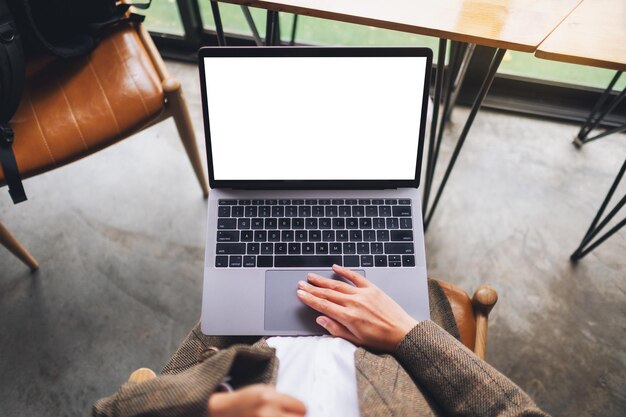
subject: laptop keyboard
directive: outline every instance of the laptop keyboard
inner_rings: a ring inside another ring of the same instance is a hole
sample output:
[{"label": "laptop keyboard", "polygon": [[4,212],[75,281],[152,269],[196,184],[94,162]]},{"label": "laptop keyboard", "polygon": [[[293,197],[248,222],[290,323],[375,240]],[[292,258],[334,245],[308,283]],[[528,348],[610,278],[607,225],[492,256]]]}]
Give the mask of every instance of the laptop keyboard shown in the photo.
[{"label": "laptop keyboard", "polygon": [[240,200],[220,199],[218,205],[217,236],[215,266],[220,268],[329,267],[335,264],[351,267],[415,267],[413,224],[410,199],[308,199]]}]

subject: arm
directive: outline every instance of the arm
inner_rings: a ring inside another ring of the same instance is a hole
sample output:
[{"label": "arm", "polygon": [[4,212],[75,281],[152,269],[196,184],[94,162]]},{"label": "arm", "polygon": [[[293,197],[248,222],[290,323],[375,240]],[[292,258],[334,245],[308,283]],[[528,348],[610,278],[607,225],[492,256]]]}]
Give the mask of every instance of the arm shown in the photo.
[{"label": "arm", "polygon": [[345,268],[334,266],[333,271],[351,281],[354,285],[327,279],[315,274],[308,274],[309,283],[301,282],[297,294],[301,301],[323,314],[316,321],[333,335],[344,338],[356,344],[391,353],[418,384],[429,391],[437,403],[450,415],[537,416],[546,416],[522,390],[492,367],[480,359],[444,330],[431,321],[418,322],[411,317],[387,295],[361,275]]}]

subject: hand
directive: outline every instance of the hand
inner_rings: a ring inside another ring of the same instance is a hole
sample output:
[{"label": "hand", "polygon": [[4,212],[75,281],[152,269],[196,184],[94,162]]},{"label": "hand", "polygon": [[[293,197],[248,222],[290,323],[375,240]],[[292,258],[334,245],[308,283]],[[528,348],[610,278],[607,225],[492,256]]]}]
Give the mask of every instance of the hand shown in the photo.
[{"label": "hand", "polygon": [[323,314],[316,319],[317,323],[324,327],[331,335],[343,338],[355,344],[389,352],[393,352],[409,331],[416,325],[417,321],[407,314],[399,305],[380,289],[361,275],[348,269],[337,265],[333,265],[333,271],[352,282],[354,286],[341,281],[325,278],[319,275],[311,273],[307,276],[309,283],[302,281],[298,283],[297,297],[304,303]]},{"label": "hand", "polygon": [[255,384],[227,393],[215,393],[211,395],[208,401],[209,416],[214,417],[301,417],[305,416],[306,410],[304,404],[298,400],[290,396],[278,393],[273,386],[262,384]]}]

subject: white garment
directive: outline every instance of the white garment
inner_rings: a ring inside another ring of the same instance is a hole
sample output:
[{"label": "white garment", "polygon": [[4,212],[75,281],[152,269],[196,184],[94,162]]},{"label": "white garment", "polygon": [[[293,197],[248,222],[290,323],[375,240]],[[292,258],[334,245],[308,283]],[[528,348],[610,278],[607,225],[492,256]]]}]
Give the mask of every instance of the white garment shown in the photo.
[{"label": "white garment", "polygon": [[311,336],[307,337],[272,337],[267,339],[268,345],[276,349],[276,354],[279,360],[276,391],[295,397],[304,403],[307,409],[307,417],[359,417],[359,407],[357,391],[355,362],[354,358],[356,346],[344,339],[328,336]]}]

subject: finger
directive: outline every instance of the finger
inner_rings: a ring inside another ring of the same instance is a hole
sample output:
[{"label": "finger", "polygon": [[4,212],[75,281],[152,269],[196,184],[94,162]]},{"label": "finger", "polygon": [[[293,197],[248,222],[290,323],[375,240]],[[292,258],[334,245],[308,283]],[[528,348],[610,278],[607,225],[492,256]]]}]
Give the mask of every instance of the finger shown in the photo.
[{"label": "finger", "polygon": [[344,282],[334,279],[326,278],[314,273],[309,273],[307,276],[307,280],[317,286],[326,288],[343,293],[348,294],[352,294],[357,292],[354,286]]},{"label": "finger", "polygon": [[303,281],[298,281],[298,288],[307,292],[317,297],[325,299],[340,305],[345,306],[347,301],[348,296],[347,295],[337,291],[325,288],[317,287],[308,283]]},{"label": "finger", "polygon": [[358,341],[355,335],[348,329],[343,325],[337,321],[329,317],[323,316],[319,316],[316,320],[317,323],[323,327],[333,336],[342,338],[349,341],[354,344],[358,344]]},{"label": "finger", "polygon": [[283,394],[278,394],[277,399],[279,403],[282,410],[297,414],[298,415],[304,415],[306,412],[306,408],[303,402],[289,395]]},{"label": "finger", "polygon": [[360,274],[349,269],[338,265],[333,265],[332,269],[336,273],[347,279],[353,283],[360,288],[371,286],[369,282],[365,277]]},{"label": "finger", "polygon": [[326,299],[320,298],[314,295],[303,290],[298,289],[296,293],[299,299],[305,304],[317,311],[323,314],[331,317],[338,320],[341,320],[346,318],[345,308]]}]

